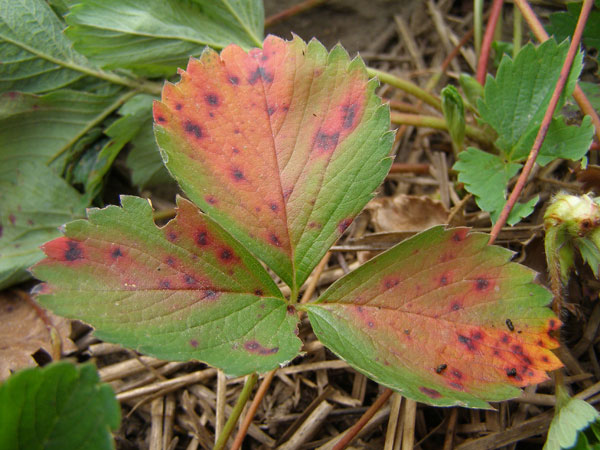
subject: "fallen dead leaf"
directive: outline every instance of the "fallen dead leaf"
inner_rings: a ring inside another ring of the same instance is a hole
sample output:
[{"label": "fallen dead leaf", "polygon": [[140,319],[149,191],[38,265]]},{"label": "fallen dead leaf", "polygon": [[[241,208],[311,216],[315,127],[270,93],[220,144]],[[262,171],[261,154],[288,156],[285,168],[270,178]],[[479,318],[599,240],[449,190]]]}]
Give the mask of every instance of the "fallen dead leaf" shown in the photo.
[{"label": "fallen dead leaf", "polygon": [[371,220],[376,232],[405,231],[421,231],[429,228],[435,225],[447,223],[449,213],[440,201],[434,200],[426,196],[417,196],[402,194],[392,197],[385,197],[377,198],[368,203],[366,207],[371,216]]},{"label": "fallen dead leaf", "polygon": [[[74,351],[76,347],[69,337],[71,330],[71,324],[70,320],[55,316],[39,307],[24,293],[18,294],[14,291],[0,293],[0,314],[2,318],[2,327],[0,327],[0,381],[5,379],[13,372],[20,369],[37,365],[32,355],[40,349],[55,357],[60,356],[56,354],[61,346],[64,354]],[[53,339],[52,328],[56,337]]]}]

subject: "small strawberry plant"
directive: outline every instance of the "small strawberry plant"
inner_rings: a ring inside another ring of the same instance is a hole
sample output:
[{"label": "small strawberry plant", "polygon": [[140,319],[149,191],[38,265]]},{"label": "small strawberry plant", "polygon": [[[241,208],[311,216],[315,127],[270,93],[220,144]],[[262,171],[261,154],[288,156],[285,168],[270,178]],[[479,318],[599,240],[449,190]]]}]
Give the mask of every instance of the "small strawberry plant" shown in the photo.
[{"label": "small strawberry plant", "polygon": [[[68,223],[63,236],[42,246],[47,257],[33,268],[34,275],[45,282],[38,290],[38,301],[53,312],[92,324],[98,337],[165,359],[206,361],[233,376],[267,371],[288,363],[300,353],[302,343],[297,336],[298,312],[307,313],[315,333],[325,345],[359,371],[410,398],[433,405],[489,408],[488,402],[516,397],[521,387],[547,379],[546,372],[562,365],[551,350],[559,344],[551,335],[561,324],[548,307],[552,294],[534,282],[533,271],[510,261],[510,251],[487,244],[488,237],[462,228],[433,228],[397,245],[336,282],[314,303],[298,304],[299,289],[333,243],[342,235],[389,172],[392,139],[389,110],[374,93],[377,81],[370,79],[360,58],[351,60],[340,46],[328,53],[318,41],[284,40],[269,35],[260,49],[244,50],[233,44],[219,53],[207,49],[199,59],[191,59],[179,82],[165,84],[161,100],[154,103],[155,134],[165,165],[189,199],[178,198],[177,216],[161,228],[154,224],[151,205],[144,199],[123,195],[120,205],[88,210],[88,219]],[[274,282],[273,274],[290,287],[291,295],[286,298]]]}]

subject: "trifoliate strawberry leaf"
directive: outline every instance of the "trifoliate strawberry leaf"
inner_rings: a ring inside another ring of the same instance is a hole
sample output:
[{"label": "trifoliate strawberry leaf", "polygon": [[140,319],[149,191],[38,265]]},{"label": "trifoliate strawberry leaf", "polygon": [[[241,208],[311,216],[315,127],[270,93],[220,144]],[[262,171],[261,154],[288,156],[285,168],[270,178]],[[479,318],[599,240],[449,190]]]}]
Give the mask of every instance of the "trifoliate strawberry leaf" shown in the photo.
[{"label": "trifoliate strawberry leaf", "polygon": [[315,333],[324,344],[358,370],[376,381],[418,401],[440,406],[463,405],[471,407],[488,408],[487,401],[500,401],[520,395],[519,387],[547,380],[546,372],[562,366],[558,359],[550,350],[559,345],[548,333],[559,328],[560,322],[546,305],[552,300],[547,290],[533,282],[534,274],[530,269],[509,261],[512,252],[502,248],[488,245],[488,235],[467,232],[465,228],[445,230],[441,227],[435,227],[400,244],[375,258],[335,283],[313,304],[305,305]]},{"label": "trifoliate strawberry leaf", "polygon": [[291,42],[268,36],[262,50],[256,48],[247,53],[237,46],[228,46],[220,55],[211,50],[205,51],[199,60],[191,59],[178,84],[165,84],[162,101],[155,103],[156,136],[167,167],[190,198],[275,271],[294,291],[303,283],[332,243],[336,241],[367,202],[384,178],[392,162],[388,157],[393,139],[389,130],[389,110],[374,93],[377,81],[369,79],[363,62],[359,59],[350,60],[345,50],[338,46],[328,53],[316,39],[307,44],[296,36]]},{"label": "trifoliate strawberry leaf", "polygon": [[[474,195],[477,204],[482,210],[490,213],[491,220],[495,223],[506,202],[507,196],[507,182],[521,169],[521,164],[507,162],[500,156],[490,154],[476,148],[470,147],[465,151],[460,152],[458,160],[453,167],[458,173],[458,181],[464,183],[466,190]],[[512,225],[531,214],[538,200],[537,196],[527,202],[523,203],[516,203],[508,218],[507,223]]]},{"label": "trifoliate strawberry leaf", "polygon": [[25,369],[9,377],[0,387],[0,448],[37,450],[68,449],[108,450],[114,448],[114,442],[110,432],[119,428],[120,418],[120,408],[110,385],[100,383],[96,368],[91,364],[76,366],[67,362],[57,362],[42,368]]},{"label": "trifoliate strawberry leaf", "polygon": [[544,446],[544,450],[558,450],[571,448],[576,444],[579,433],[587,428],[593,423],[600,420],[600,415],[596,409],[591,405],[583,400],[579,399],[571,398],[568,403],[557,411],[551,423],[548,433],[547,440]]},{"label": "trifoliate strawberry leaf", "polygon": [[44,257],[39,247],[43,243],[60,235],[58,227],[69,221],[83,216],[86,204],[79,193],[49,168],[40,162],[10,158],[8,154],[3,154],[0,159],[0,289],[31,278],[26,269]]},{"label": "trifoliate strawberry leaf", "polygon": [[163,359],[180,360],[198,359],[223,369],[227,374],[240,375],[255,371],[264,372],[290,360],[297,354],[301,343],[295,335],[297,318],[293,308],[289,308],[277,287],[258,261],[222,228],[187,200],[178,199],[178,216],[162,228],[156,227],[152,219],[152,208],[145,199],[123,196],[122,207],[112,206],[99,210],[89,210],[88,219],[72,222],[66,226],[65,236],[45,244],[42,248],[48,257],[32,268],[34,275],[45,282],[39,290],[38,302],[58,314],[82,320],[95,327],[97,336]]},{"label": "trifoliate strawberry leaf", "polygon": [[220,49],[231,43],[236,43],[245,48],[262,45],[264,13],[262,2],[254,0],[197,0],[184,2],[177,0],[84,0],[72,7],[66,19],[69,26],[65,32],[73,42],[75,48],[99,66],[109,69],[128,69],[142,75],[167,76],[175,74],[177,68],[185,63],[190,55],[199,56],[206,45]]},{"label": "trifoliate strawberry leaf", "polygon": [[[556,43],[552,38],[536,47],[531,44],[524,46],[513,60],[505,55],[500,65],[495,78],[488,76],[484,88],[484,98],[478,102],[481,119],[492,127],[498,134],[496,145],[503,151],[506,158],[512,162],[520,161],[528,155],[531,146],[524,144],[524,141],[533,142],[553,92],[568,50],[569,42]],[[580,51],[575,59],[561,98],[557,107],[557,112],[562,107],[565,98],[571,95],[582,67],[582,55]]]}]

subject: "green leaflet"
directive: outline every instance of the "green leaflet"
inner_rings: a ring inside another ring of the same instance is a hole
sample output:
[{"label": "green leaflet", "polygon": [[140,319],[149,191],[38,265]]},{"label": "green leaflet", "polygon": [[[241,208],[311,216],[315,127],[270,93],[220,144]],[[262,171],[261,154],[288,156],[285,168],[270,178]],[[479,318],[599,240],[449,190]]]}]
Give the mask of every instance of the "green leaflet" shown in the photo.
[{"label": "green leaflet", "polygon": [[104,95],[68,90],[61,90],[39,96],[31,94],[7,93],[0,97],[0,104],[5,99],[10,99],[13,111],[4,110],[0,118],[0,147],[5,158],[33,159],[47,163],[55,157],[62,154],[91,128],[96,125],[119,106],[119,96],[115,93]]},{"label": "green leaflet", "polygon": [[83,56],[73,50],[72,45],[62,31],[64,26],[44,0],[22,0],[18,1],[0,0],[0,62],[0,92],[11,90],[38,93],[64,87],[81,78],[83,74],[77,67],[87,67],[87,61]]},{"label": "green leaflet", "polygon": [[[530,148],[521,143],[531,134],[536,134],[552,94],[568,49],[568,42],[557,44],[552,38],[536,47],[531,44],[524,46],[519,52],[514,60],[506,56],[503,58],[495,78],[488,76],[484,88],[484,98],[478,102],[481,119],[492,127],[498,134],[497,146],[502,150],[509,161],[519,161],[527,156]],[[580,52],[576,57],[560,101],[557,107],[558,112],[562,106],[565,98],[571,95],[582,67],[582,56]],[[539,67],[545,68],[542,72]]]},{"label": "green leaflet", "polygon": [[0,158],[0,232],[0,290],[31,277],[27,270],[30,266],[43,258],[43,252],[38,248],[41,244],[60,235],[58,228],[67,222],[84,215],[85,204],[80,194],[44,164],[33,161]]},{"label": "green leaflet", "polygon": [[188,201],[180,198],[178,202],[178,216],[161,229],[153,224],[151,207],[145,199],[122,196],[122,207],[112,206],[99,210],[88,210],[88,219],[66,225],[65,236],[43,245],[47,258],[31,268],[35,276],[48,282],[39,289],[38,302],[60,315],[81,319],[95,327],[97,336],[104,340],[117,343],[160,358],[175,360],[199,359],[222,369],[229,375],[243,375],[254,371],[265,372],[291,360],[299,352],[300,342],[294,333],[297,325],[297,318],[293,308],[289,309],[277,287],[257,260],[225,231]]},{"label": "green leaflet", "polygon": [[90,363],[77,366],[67,362],[57,362],[42,368],[25,369],[14,374],[0,385],[0,448],[5,449],[49,450],[70,449],[109,450],[114,448],[111,431],[118,429],[120,421],[120,408],[111,386],[99,382],[99,378],[94,366]]},{"label": "green leaflet", "polygon": [[511,254],[506,249],[487,245],[488,238],[485,234],[467,233],[467,228],[445,230],[441,227],[434,227],[390,249],[334,283],[316,302],[305,306],[315,333],[321,342],[363,374],[415,400],[438,406],[459,405],[480,408],[490,408],[486,401],[500,401],[519,395],[518,387],[538,383],[547,378],[545,371],[560,367],[561,363],[550,350],[559,343],[548,335],[548,331],[559,327],[559,322],[546,306],[551,300],[550,292],[533,283],[532,270],[509,261]]},{"label": "green leaflet", "polygon": [[580,399],[570,398],[568,403],[559,409],[556,413],[551,423],[548,433],[547,440],[544,446],[544,450],[555,450],[568,449],[574,446],[578,438],[578,434],[600,418],[600,415],[593,406]]},{"label": "green leaflet", "polygon": [[[481,209],[490,213],[492,221],[496,221],[506,201],[508,180],[520,170],[532,147],[557,80],[568,49],[568,41],[558,44],[551,39],[536,47],[530,44],[521,49],[514,60],[508,57],[503,58],[495,78],[488,76],[484,89],[484,97],[478,101],[481,120],[491,126],[498,135],[496,144],[501,151],[499,155],[492,155],[475,148],[460,153],[454,167],[459,173],[458,178],[475,197],[478,205]],[[545,165],[558,158],[578,160],[585,156],[593,139],[594,128],[589,117],[584,119],[580,127],[568,126],[559,113],[552,120],[537,159],[538,164]],[[566,98],[571,95],[582,66],[582,56],[580,52],[575,60],[557,108],[559,112]],[[532,212],[537,201],[535,197],[524,204],[518,203],[512,211],[508,223],[513,225]],[[544,67],[543,72],[538,69]]]},{"label": "green leaflet", "polygon": [[[547,32],[555,37],[558,42],[572,37],[576,26],[577,21],[581,11],[582,3],[573,1],[566,4],[567,12],[558,12],[550,15],[550,24],[546,26]],[[600,12],[599,5],[596,3],[588,18],[582,37],[583,44],[588,47],[600,49]]]},{"label": "green leaflet", "polygon": [[388,157],[394,136],[389,132],[389,110],[374,93],[377,81],[369,79],[361,59],[352,60],[339,45],[329,53],[316,39],[307,44],[297,37],[289,42],[269,35],[262,49],[254,49],[247,53],[237,46],[229,46],[219,55],[208,49],[199,60],[191,59],[179,83],[165,85],[161,102],[154,103],[156,137],[167,167],[189,197],[261,259],[296,292],[329,248],[346,229],[368,201],[383,180],[392,162]]},{"label": "green leaflet", "polygon": [[73,7],[66,17],[68,25],[67,36],[73,41],[75,48],[96,64],[107,69],[125,68],[146,76],[166,76],[174,74],[177,68],[185,64],[190,55],[198,56],[206,45],[219,49],[231,43],[236,43],[245,48],[261,45],[263,29],[263,8],[261,0],[195,0],[186,2],[174,0],[85,0]]},{"label": "green leaflet", "polygon": [[[478,206],[483,210],[490,212],[492,222],[496,221],[506,202],[507,197],[506,186],[511,177],[517,174],[522,165],[515,163],[507,163],[501,157],[487,153],[476,148],[470,147],[460,153],[458,159],[453,168],[459,172],[458,181],[464,183],[466,189],[474,195]],[[508,218],[507,223],[513,225],[531,213],[538,200],[537,196],[525,203],[517,203]]]}]

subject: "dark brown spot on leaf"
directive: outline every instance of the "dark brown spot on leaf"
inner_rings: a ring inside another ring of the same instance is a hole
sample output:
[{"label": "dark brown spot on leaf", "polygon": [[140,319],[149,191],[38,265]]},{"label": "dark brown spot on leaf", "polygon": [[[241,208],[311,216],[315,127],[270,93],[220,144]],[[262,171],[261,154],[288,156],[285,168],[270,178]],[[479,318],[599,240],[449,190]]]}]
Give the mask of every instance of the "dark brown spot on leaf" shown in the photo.
[{"label": "dark brown spot on leaf", "polygon": [[241,181],[245,179],[245,177],[243,173],[240,169],[236,168],[233,168],[231,173],[235,181]]},{"label": "dark brown spot on leaf", "polygon": [[239,78],[236,76],[229,76],[228,81],[233,85],[238,85],[239,83]]},{"label": "dark brown spot on leaf", "polygon": [[204,97],[207,104],[211,106],[218,106],[220,102],[219,99],[219,98],[216,94],[212,93],[210,94],[208,94]]},{"label": "dark brown spot on leaf", "polygon": [[473,351],[475,348],[475,346],[471,338],[462,335],[458,335],[458,339],[460,343],[464,344],[467,348],[468,350]]},{"label": "dark brown spot on leaf", "polygon": [[176,233],[172,232],[169,232],[167,235],[167,239],[170,241],[174,241],[177,237]]},{"label": "dark brown spot on leaf", "polygon": [[209,242],[208,235],[206,231],[199,231],[196,235],[196,241],[198,245],[204,246],[208,244]]},{"label": "dark brown spot on leaf", "polygon": [[175,262],[173,258],[169,256],[166,260],[166,264],[170,266],[174,266]]},{"label": "dark brown spot on leaf", "polygon": [[257,69],[253,72],[248,80],[249,84],[253,85],[260,79],[261,79],[265,82],[270,83],[273,81],[273,75],[265,71],[264,67],[257,67]]},{"label": "dark brown spot on leaf", "polygon": [[163,289],[170,289],[171,285],[170,281],[166,280],[162,280],[160,283],[160,288]]},{"label": "dark brown spot on leaf", "polygon": [[453,302],[451,306],[451,310],[453,311],[457,311],[461,309],[461,304],[458,302]]},{"label": "dark brown spot on leaf", "polygon": [[269,207],[273,212],[277,212],[279,209],[278,205],[275,203],[271,203],[269,206]]},{"label": "dark brown spot on leaf", "polygon": [[488,288],[489,284],[489,280],[488,280],[484,278],[478,278],[476,281],[476,288],[477,290],[482,291]]},{"label": "dark brown spot on leaf", "polygon": [[203,133],[201,127],[194,123],[190,121],[186,121],[184,129],[188,134],[192,134],[198,139],[202,138],[203,137]]},{"label": "dark brown spot on leaf", "polygon": [[233,258],[233,252],[229,249],[222,249],[219,255],[220,259],[224,261],[231,261]]},{"label": "dark brown spot on leaf", "polygon": [[120,248],[118,247],[112,250],[111,254],[112,259],[118,259],[118,258],[123,256],[123,253],[122,253]]},{"label": "dark brown spot on leaf", "polygon": [[72,241],[67,241],[67,248],[64,253],[65,260],[69,261],[73,261],[78,260],[83,258],[83,251],[80,246],[78,242]]},{"label": "dark brown spot on leaf", "polygon": [[292,305],[288,305],[286,309],[287,314],[291,315],[295,314],[296,310],[294,306]]},{"label": "dark brown spot on leaf", "polygon": [[509,368],[505,370],[508,377],[516,377],[517,373],[517,372],[516,368]]},{"label": "dark brown spot on leaf", "polygon": [[462,379],[462,373],[460,371],[456,370],[452,370],[451,373],[454,377],[458,379]]},{"label": "dark brown spot on leaf", "polygon": [[278,237],[274,234],[270,234],[269,239],[272,244],[278,247],[282,247],[280,246],[282,245]]},{"label": "dark brown spot on leaf", "polygon": [[255,295],[259,296],[263,296],[263,291],[260,289],[256,289],[254,292]]},{"label": "dark brown spot on leaf", "polygon": [[276,112],[276,108],[272,106],[269,106],[267,109],[267,113],[270,117],[271,116]]},{"label": "dark brown spot on leaf", "polygon": [[192,285],[196,283],[196,279],[191,276],[187,274],[184,274],[184,282],[189,285]]},{"label": "dark brown spot on leaf", "polygon": [[166,121],[166,119],[162,116],[157,116],[157,121],[161,123],[167,122]]}]

